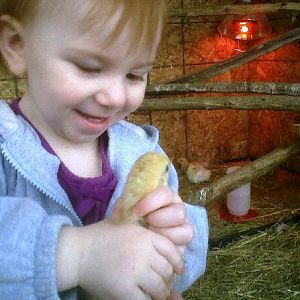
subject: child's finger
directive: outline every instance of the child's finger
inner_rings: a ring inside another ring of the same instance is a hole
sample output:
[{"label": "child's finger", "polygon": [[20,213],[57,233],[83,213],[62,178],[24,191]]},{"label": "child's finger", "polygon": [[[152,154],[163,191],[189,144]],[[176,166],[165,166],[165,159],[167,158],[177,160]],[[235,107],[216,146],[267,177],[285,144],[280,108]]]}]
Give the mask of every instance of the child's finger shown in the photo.
[{"label": "child's finger", "polygon": [[160,237],[158,234],[156,239],[152,240],[153,244],[154,247],[159,254],[166,258],[171,265],[172,265],[173,269],[176,274],[181,274],[184,270],[184,262],[181,253],[173,243],[164,237]]},{"label": "child's finger", "polygon": [[193,239],[194,235],[194,231],[192,225],[189,223],[184,223],[183,225],[175,227],[165,228],[149,227],[150,230],[166,237],[170,240],[176,245],[187,245]]},{"label": "child's finger", "polygon": [[173,203],[168,206],[152,212],[150,214],[145,217],[146,221],[150,226],[161,227],[174,227],[183,225],[186,222],[187,218],[187,211],[185,205],[182,203]]},{"label": "child's finger", "polygon": [[182,245],[178,245],[180,246],[176,246],[180,253],[181,253],[181,254],[183,258],[186,250],[186,246]]},{"label": "child's finger", "polygon": [[173,289],[172,289],[169,298],[168,296],[168,300],[183,300],[183,298],[180,293]]},{"label": "child's finger", "polygon": [[164,186],[160,186],[148,195],[142,199],[137,203],[133,209],[133,212],[137,215],[142,217],[160,208],[165,207],[175,202],[182,202],[181,198],[179,197],[177,193],[173,192],[169,187]]},{"label": "child's finger", "polygon": [[148,269],[148,274],[147,278],[141,278],[139,284],[139,286],[145,294],[151,296],[151,299],[166,299],[168,292],[166,285],[166,284],[162,278],[155,270],[151,269],[149,271]]}]

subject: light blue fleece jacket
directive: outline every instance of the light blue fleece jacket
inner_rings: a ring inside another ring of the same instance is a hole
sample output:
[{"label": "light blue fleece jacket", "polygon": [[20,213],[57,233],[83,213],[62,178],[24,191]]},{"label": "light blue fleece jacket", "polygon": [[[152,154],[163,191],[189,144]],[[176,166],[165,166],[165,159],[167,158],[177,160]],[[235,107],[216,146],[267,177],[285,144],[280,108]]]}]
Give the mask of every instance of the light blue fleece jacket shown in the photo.
[{"label": "light blue fleece jacket", "polygon": [[[63,225],[83,226],[72,207],[70,200],[58,182],[57,175],[60,162],[56,156],[50,154],[43,148],[35,131],[24,119],[14,114],[8,104],[0,99],[0,250],[0,299],[77,299],[76,289],[61,294],[57,293],[55,273],[55,257],[58,233]],[[108,155],[112,170],[118,181],[117,185],[106,213],[107,218],[111,217],[112,210],[123,189],[128,174],[136,159],[146,152],[151,151],[163,152],[158,143],[159,135],[157,130],[151,126],[139,127],[124,121],[120,121],[108,129],[109,140]],[[205,270],[208,240],[208,229],[207,214],[204,208],[186,204],[190,222],[194,225],[195,235],[193,240],[188,246],[185,256],[185,273],[177,278],[175,284],[176,289],[181,292],[188,288]],[[169,185],[174,191],[178,191],[178,181],[175,169],[172,165],[169,176]]]}]

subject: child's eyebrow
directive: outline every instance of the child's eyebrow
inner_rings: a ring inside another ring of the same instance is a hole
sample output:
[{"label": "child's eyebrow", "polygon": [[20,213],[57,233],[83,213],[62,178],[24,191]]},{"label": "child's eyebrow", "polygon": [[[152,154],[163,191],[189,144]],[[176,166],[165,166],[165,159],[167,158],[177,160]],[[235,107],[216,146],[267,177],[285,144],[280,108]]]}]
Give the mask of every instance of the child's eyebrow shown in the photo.
[{"label": "child's eyebrow", "polygon": [[[87,49],[73,48],[68,48],[66,52],[68,55],[73,56],[83,56],[87,55],[99,61],[109,64],[113,62],[113,60],[101,54]],[[134,67],[135,69],[144,68],[148,67],[151,68],[154,66],[155,62],[153,61],[150,61],[148,62],[139,63],[138,61]]]}]

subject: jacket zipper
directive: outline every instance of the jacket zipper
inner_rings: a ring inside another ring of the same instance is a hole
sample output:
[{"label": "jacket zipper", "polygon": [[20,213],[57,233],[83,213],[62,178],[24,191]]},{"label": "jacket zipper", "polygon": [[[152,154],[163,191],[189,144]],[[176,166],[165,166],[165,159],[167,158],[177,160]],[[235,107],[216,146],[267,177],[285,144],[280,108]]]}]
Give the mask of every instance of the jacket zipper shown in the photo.
[{"label": "jacket zipper", "polygon": [[15,170],[27,181],[31,184],[39,191],[50,199],[64,208],[69,212],[70,212],[75,219],[78,223],[78,224],[82,225],[82,222],[78,216],[68,207],[61,201],[58,199],[52,194],[51,194],[43,189],[44,188],[40,186],[23,173],[24,172],[20,169],[18,167],[13,161],[14,160],[10,157],[9,152],[2,148],[2,152],[4,156],[4,157]]}]

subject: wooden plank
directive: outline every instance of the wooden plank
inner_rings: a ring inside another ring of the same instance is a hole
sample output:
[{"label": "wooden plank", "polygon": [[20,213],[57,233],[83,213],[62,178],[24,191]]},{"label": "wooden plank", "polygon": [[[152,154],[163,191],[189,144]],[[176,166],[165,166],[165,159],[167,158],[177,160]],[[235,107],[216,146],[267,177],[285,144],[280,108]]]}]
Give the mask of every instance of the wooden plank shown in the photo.
[{"label": "wooden plank", "polygon": [[202,97],[158,98],[145,98],[143,103],[139,109],[143,111],[172,110],[188,110],[207,109],[211,110],[224,109],[253,110],[262,110],[295,111],[300,111],[300,97],[286,96],[226,96],[222,97]]},{"label": "wooden plank", "polygon": [[288,2],[282,1],[281,3],[253,4],[248,5],[248,4],[216,6],[210,6],[204,5],[200,7],[196,8],[176,9],[168,9],[168,15],[174,17],[182,17],[203,16],[207,16],[226,15],[230,14],[233,15],[263,13],[273,13],[279,11],[300,11],[300,3],[292,2]]},{"label": "wooden plank", "polygon": [[277,95],[281,95],[300,96],[300,83],[292,83],[258,82],[236,82],[232,83],[222,82],[213,82],[209,83],[201,82],[194,83],[184,83],[162,84],[151,85],[147,87],[146,91],[146,95],[178,94],[181,93],[201,92],[230,93],[255,93]]}]

